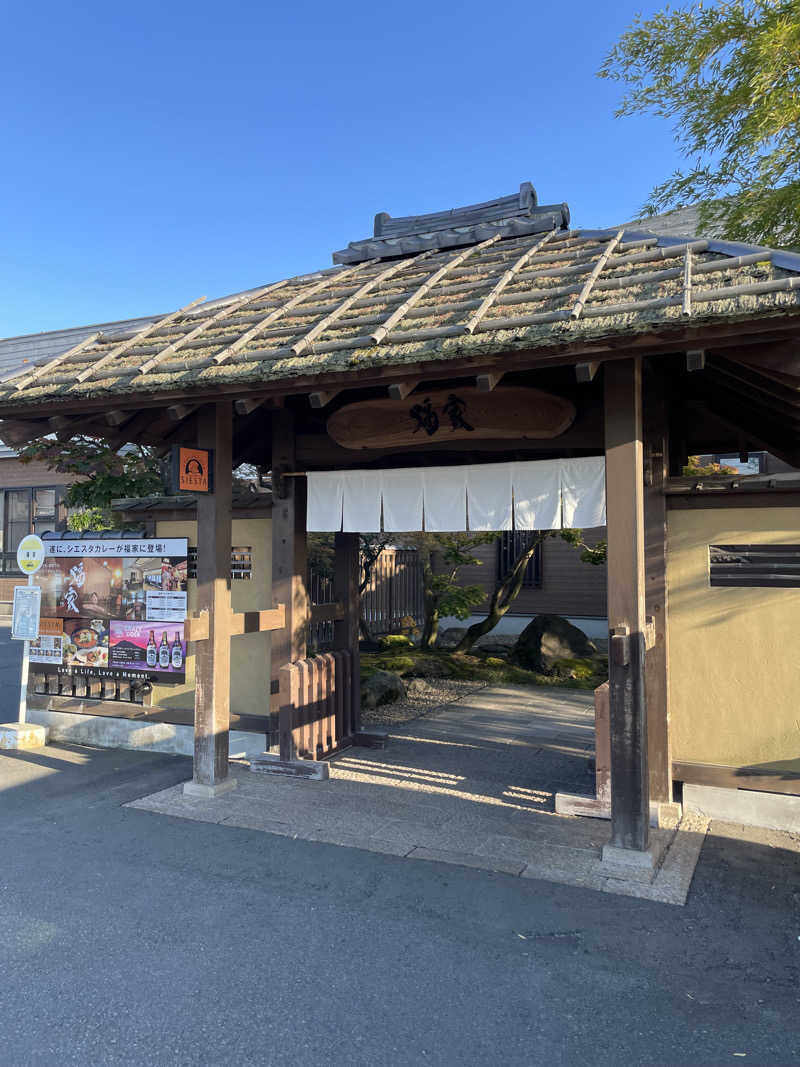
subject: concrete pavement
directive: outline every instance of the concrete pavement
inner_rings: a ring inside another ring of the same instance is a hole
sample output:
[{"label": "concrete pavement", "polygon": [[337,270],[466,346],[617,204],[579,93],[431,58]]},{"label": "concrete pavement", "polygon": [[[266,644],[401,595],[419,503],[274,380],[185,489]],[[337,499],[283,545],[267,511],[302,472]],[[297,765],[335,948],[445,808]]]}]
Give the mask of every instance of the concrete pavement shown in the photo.
[{"label": "concrete pavement", "polygon": [[518,1065],[716,1065],[728,1063],[789,1064],[800,1058],[800,1004],[796,977],[800,954],[800,876],[797,837],[714,825],[705,845],[685,909],[484,871],[448,866],[143,812],[124,805],[189,777],[189,761],[177,757],[50,746],[39,753],[0,754],[3,830],[0,875],[0,991],[0,1064],[29,1065],[361,1064]]}]

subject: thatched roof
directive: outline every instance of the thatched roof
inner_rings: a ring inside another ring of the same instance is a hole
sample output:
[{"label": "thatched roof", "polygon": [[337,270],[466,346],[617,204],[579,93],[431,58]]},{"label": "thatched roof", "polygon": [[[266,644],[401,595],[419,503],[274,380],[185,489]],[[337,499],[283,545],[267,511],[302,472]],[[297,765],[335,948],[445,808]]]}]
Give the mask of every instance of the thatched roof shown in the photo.
[{"label": "thatched roof", "polygon": [[287,384],[299,377],[324,383],[326,376],[356,375],[374,368],[449,361],[493,355],[519,349],[546,350],[565,343],[623,339],[664,327],[791,316],[800,325],[800,255],[709,240],[686,241],[631,229],[612,231],[558,230],[505,237],[502,220],[491,235],[472,244],[465,226],[465,247],[427,250],[413,255],[369,260],[289,279],[231,297],[188,306],[143,327],[85,338],[70,350],[26,368],[0,384],[1,409],[84,398],[143,398],[186,391],[212,393],[221,386],[250,392],[261,384]]}]

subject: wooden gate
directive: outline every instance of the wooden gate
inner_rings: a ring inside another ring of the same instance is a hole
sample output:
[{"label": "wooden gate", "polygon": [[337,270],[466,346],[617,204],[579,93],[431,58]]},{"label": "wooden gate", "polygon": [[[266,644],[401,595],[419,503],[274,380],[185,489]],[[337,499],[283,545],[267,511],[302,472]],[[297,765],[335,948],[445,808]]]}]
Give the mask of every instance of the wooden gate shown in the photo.
[{"label": "wooden gate", "polygon": [[353,684],[353,659],[350,651],[336,651],[311,657],[283,666],[280,670],[281,712],[279,724],[280,742],[280,759],[287,760],[298,758],[316,760],[352,743],[352,737],[358,728],[358,707],[355,701],[360,698]]}]

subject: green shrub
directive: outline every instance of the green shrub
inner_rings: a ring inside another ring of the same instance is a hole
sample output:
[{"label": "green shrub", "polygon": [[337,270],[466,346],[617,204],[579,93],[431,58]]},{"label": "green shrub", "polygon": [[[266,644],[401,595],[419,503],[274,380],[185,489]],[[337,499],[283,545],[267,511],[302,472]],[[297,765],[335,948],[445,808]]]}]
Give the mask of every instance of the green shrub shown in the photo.
[{"label": "green shrub", "polygon": [[414,660],[411,656],[393,655],[382,655],[376,658],[375,663],[377,668],[397,674],[402,674],[411,669],[414,665]]},{"label": "green shrub", "polygon": [[588,658],[562,658],[554,661],[553,666],[553,672],[556,676],[564,678],[572,678],[578,680],[589,680],[595,673],[596,668],[592,659]]},{"label": "green shrub", "polygon": [[390,634],[381,638],[379,643],[382,651],[389,651],[400,648],[407,648],[414,647],[413,642],[409,637],[403,634]]}]

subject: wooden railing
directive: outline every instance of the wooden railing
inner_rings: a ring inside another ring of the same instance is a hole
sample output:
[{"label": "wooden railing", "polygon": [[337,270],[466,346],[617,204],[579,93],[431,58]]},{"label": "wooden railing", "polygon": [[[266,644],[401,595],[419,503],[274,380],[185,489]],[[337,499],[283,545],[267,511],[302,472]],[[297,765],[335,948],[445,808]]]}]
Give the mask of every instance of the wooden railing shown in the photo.
[{"label": "wooden railing", "polygon": [[354,683],[353,656],[349,651],[338,651],[314,656],[282,667],[280,671],[280,693],[281,713],[279,725],[281,759],[319,759],[350,743],[353,735],[357,731],[358,708],[355,702],[361,695],[355,691]]}]

